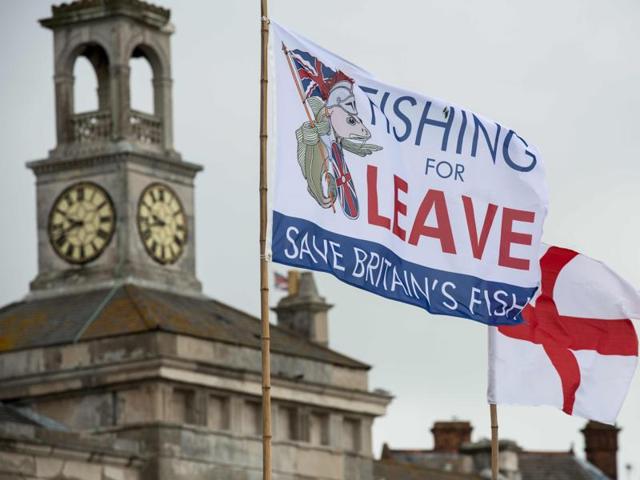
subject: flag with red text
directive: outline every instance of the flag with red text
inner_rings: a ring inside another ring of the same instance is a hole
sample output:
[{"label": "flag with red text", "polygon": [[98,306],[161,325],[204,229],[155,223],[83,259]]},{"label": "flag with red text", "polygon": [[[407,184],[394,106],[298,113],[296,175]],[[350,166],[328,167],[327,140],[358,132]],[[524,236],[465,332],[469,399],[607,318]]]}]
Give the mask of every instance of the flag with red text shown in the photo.
[{"label": "flag with red text", "polygon": [[455,104],[386,84],[360,68],[272,21],[270,43],[275,75],[275,128],[276,150],[271,225],[271,252],[274,262],[329,273],[347,283],[387,298],[421,307],[432,313],[462,317],[493,325],[517,324],[521,321],[520,312],[538,289],[540,240],[547,209],[547,194],[542,157],[534,145],[513,129]]},{"label": "flag with red text", "polygon": [[613,424],[623,403],[636,368],[638,357],[638,338],[630,318],[640,318],[640,294],[629,284],[600,262],[568,249],[550,246],[541,257],[541,288],[536,297],[522,312],[524,321],[521,325],[490,328],[488,398],[491,404],[554,405],[568,414],[606,423]]}]

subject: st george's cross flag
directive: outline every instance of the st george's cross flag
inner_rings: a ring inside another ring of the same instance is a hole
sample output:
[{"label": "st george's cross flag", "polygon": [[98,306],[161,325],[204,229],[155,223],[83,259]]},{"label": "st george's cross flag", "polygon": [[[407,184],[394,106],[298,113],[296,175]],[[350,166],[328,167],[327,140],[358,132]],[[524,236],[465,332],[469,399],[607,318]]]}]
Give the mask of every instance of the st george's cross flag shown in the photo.
[{"label": "st george's cross flag", "polygon": [[519,326],[490,327],[488,403],[556,406],[568,414],[610,424],[614,423],[621,408],[636,368],[638,357],[638,338],[630,318],[640,319],[640,295],[633,287],[602,263],[568,249],[550,246],[541,257],[541,288],[536,298],[521,312],[525,322]]},{"label": "st george's cross flag", "polygon": [[451,103],[384,83],[359,67],[271,21],[270,49],[275,79],[275,156],[270,245],[272,259],[278,263],[330,273],[346,283],[387,298],[421,307],[432,313],[462,317],[493,325],[518,324],[521,310],[535,294],[539,279],[540,238],[547,209],[547,192],[541,155],[532,144],[512,128]]}]

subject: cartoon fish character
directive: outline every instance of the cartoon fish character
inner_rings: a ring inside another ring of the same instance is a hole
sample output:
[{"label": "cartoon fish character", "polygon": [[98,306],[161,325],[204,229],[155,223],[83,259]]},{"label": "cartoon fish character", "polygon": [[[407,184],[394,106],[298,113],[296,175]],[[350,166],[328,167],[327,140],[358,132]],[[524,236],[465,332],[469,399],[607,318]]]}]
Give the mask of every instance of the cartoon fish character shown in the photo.
[{"label": "cartoon fish character", "polygon": [[344,157],[344,150],[363,157],[383,148],[366,142],[371,138],[371,134],[358,115],[353,88],[353,81],[339,70],[320,90],[323,94],[308,97],[306,101],[313,114],[315,121],[305,123],[296,131],[298,163],[307,182],[307,188],[310,194],[322,208],[331,208],[337,202],[346,216],[352,220],[359,217],[359,205],[353,181]]}]

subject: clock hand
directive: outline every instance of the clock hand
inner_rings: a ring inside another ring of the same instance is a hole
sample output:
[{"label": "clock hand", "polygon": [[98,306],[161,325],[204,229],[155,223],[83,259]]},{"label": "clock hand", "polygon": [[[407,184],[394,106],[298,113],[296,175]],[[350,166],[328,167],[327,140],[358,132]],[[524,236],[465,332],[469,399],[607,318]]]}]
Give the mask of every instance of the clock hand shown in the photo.
[{"label": "clock hand", "polygon": [[61,214],[65,219],[71,223],[79,222],[76,220],[70,217],[67,213],[62,211],[58,209],[57,212]]},{"label": "clock hand", "polygon": [[162,227],[166,225],[166,222],[159,218],[157,215],[153,214],[152,215],[155,223],[151,224],[151,226],[158,226]]},{"label": "clock hand", "polygon": [[76,228],[83,227],[84,223],[85,222],[77,220],[69,219],[70,224],[69,226],[65,228],[61,228],[61,226],[57,226],[60,231],[60,235],[59,236],[63,235]]}]

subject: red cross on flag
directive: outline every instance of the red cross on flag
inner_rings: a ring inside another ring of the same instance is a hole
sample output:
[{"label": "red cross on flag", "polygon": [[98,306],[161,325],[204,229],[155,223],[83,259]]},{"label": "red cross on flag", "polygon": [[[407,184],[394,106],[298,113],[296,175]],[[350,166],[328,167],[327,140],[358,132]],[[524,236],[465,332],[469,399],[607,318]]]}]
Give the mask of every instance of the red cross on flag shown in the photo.
[{"label": "red cross on flag", "polygon": [[546,249],[541,258],[541,287],[536,297],[522,312],[524,322],[516,326],[490,327],[488,401],[497,404],[549,405],[558,407],[566,413],[610,424],[614,424],[629,387],[638,361],[638,338],[630,318],[640,319],[640,295],[633,287],[603,264],[571,250],[552,246]]}]

